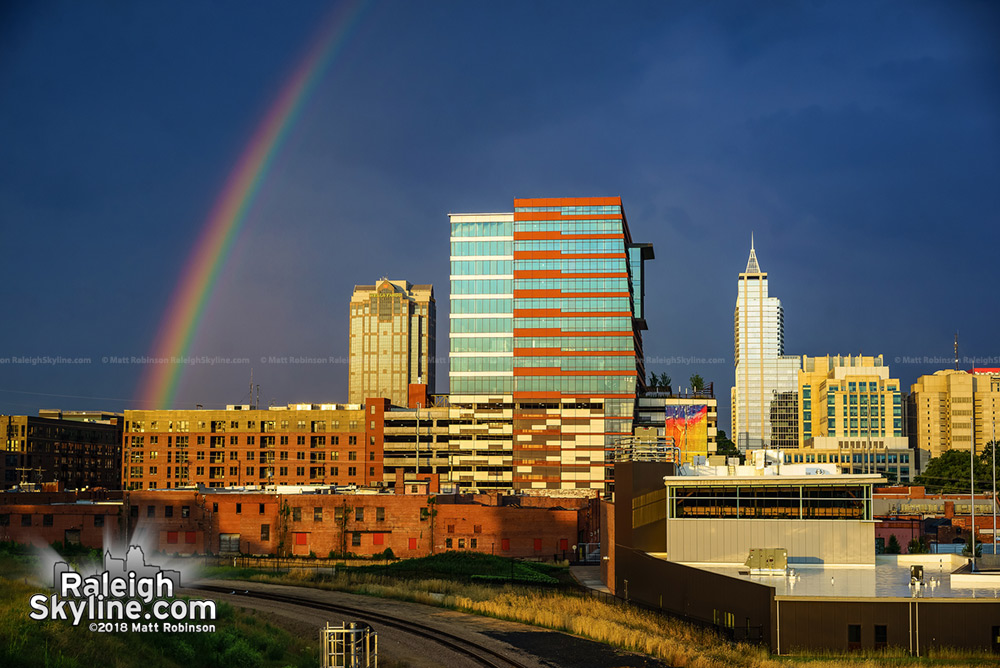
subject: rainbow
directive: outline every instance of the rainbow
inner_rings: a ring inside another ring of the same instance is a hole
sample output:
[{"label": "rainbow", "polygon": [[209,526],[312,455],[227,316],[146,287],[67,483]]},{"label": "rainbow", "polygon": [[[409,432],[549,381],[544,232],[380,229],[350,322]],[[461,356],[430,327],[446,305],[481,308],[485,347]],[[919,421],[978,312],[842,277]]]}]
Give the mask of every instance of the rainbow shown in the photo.
[{"label": "rainbow", "polygon": [[321,26],[317,36],[259,125],[228,178],[207,219],[185,266],[155,338],[151,363],[142,379],[139,394],[139,408],[170,408],[173,404],[189,351],[214,288],[258,192],[268,173],[274,158],[300,114],[305,102],[337,53],[341,50],[362,12],[366,0],[346,0],[335,7]]}]

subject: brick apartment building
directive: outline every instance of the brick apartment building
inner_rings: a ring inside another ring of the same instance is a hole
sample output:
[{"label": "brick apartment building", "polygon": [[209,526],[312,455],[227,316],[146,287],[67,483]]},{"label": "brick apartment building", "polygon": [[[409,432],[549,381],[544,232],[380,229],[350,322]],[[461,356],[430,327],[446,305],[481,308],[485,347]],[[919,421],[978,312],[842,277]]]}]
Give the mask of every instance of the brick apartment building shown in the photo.
[{"label": "brick apartment building", "polygon": [[259,410],[244,406],[231,406],[225,410],[166,410],[126,411],[122,448],[121,483],[124,489],[168,489],[199,484],[214,488],[255,485],[374,485],[383,481],[383,415],[389,404],[387,399],[369,399],[363,405],[293,404],[286,407]]},{"label": "brick apartment building", "polygon": [[44,410],[37,417],[24,415],[0,416],[0,427],[3,431],[5,449],[0,459],[0,489],[33,488],[46,483],[54,483],[66,489],[80,489],[95,488],[118,489],[121,477],[122,415],[102,412]]}]

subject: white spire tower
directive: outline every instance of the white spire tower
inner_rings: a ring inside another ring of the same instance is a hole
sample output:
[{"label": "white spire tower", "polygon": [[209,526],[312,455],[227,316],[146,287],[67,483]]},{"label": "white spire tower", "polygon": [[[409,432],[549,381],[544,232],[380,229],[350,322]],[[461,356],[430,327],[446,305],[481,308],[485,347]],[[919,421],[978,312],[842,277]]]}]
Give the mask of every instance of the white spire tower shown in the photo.
[{"label": "white spire tower", "polygon": [[754,240],[751,234],[751,248],[745,271],[739,275],[737,304],[734,315],[734,338],[735,384],[731,391],[732,437],[741,451],[766,447],[794,447],[797,443],[797,400],[799,357],[784,355],[783,312],[780,299],[768,296],[767,273],[761,271],[755,250]]}]

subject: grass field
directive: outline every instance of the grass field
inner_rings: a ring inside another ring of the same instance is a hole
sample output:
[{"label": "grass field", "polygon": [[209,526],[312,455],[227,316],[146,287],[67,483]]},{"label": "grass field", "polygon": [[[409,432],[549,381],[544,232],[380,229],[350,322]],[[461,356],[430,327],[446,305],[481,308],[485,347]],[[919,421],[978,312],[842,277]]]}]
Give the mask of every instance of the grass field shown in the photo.
[{"label": "grass field", "polygon": [[[659,658],[677,668],[722,668],[726,667],[767,668],[891,668],[997,666],[995,655],[938,651],[929,658],[915,659],[902,650],[865,654],[775,657],[759,646],[730,643],[713,632],[670,617],[577,594],[564,587],[543,587],[493,583],[474,577],[478,575],[500,575],[511,570],[509,560],[498,557],[450,553],[414,560],[408,567],[365,567],[341,569],[336,575],[320,574],[307,570],[295,570],[286,574],[210,569],[206,577],[235,577],[239,579],[314,587],[417,602],[558,630]],[[563,583],[568,569],[531,563],[520,564]]]},{"label": "grass field", "polygon": [[319,662],[317,638],[298,639],[250,614],[224,604],[218,604],[215,633],[139,633],[127,632],[107,633],[91,632],[86,622],[75,628],[69,621],[38,621],[30,619],[29,599],[32,594],[46,591],[26,582],[35,572],[35,559],[22,550],[0,547],[0,619],[0,666],[38,668],[196,668],[222,666],[243,666],[248,668],[315,667]]}]

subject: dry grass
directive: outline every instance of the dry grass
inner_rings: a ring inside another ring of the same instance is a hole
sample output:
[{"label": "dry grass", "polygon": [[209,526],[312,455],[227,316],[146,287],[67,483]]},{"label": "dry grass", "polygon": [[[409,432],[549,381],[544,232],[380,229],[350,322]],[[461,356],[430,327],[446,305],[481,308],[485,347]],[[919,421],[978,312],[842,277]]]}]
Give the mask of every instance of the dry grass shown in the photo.
[{"label": "dry grass", "polygon": [[444,580],[401,580],[366,574],[351,574],[332,577],[318,576],[309,571],[297,570],[284,575],[260,575],[250,578],[256,581],[307,586],[422,603],[561,631],[660,659],[676,668],[848,668],[918,668],[932,665],[947,668],[996,665],[995,655],[953,651],[938,651],[928,660],[911,657],[903,650],[890,650],[886,652],[837,655],[774,657],[765,649],[755,645],[731,643],[709,630],[643,610],[564,592],[516,586],[490,586],[460,583]]}]

